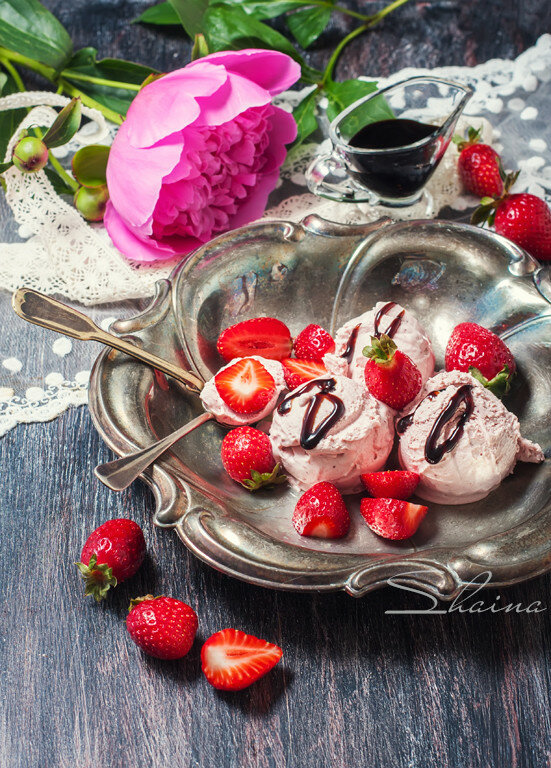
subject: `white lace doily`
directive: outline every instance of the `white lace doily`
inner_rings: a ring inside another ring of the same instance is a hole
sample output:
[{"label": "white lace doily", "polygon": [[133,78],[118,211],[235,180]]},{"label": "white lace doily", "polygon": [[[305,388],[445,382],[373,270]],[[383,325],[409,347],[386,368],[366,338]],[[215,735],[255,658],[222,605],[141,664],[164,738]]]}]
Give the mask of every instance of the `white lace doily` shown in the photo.
[{"label": "white lace doily", "polygon": [[[90,314],[106,326],[112,317],[133,313],[131,308],[112,303],[152,295],[155,281],[168,275],[173,265],[165,263],[157,267],[132,265],[114,249],[101,225],[89,226],[73,208],[56,195],[44,173],[23,176],[13,169],[6,173],[7,199],[23,241],[0,245],[0,289],[0,312],[11,313],[9,291],[22,284],[87,305],[96,305]],[[546,34],[514,61],[492,60],[473,67],[444,67],[433,70],[408,68],[378,82],[381,87],[412,76],[429,73],[472,85],[475,92],[462,117],[463,125],[484,122],[484,136],[502,155],[505,167],[521,171],[515,190],[528,191],[551,200],[551,142],[548,129],[551,111],[551,35]],[[98,348],[62,339],[16,320],[7,327],[18,329],[0,338],[0,435],[20,422],[41,421],[55,417],[71,405],[85,403],[87,375]],[[321,150],[320,144],[308,143],[291,152],[282,170],[280,185],[271,198],[266,217],[297,221],[312,211],[328,219],[352,223],[376,218],[382,211],[371,206],[333,203],[307,194],[304,171],[313,156]],[[461,195],[454,168],[457,152],[451,147],[428,187],[434,199],[435,214],[445,205],[462,211],[473,206],[476,200]],[[0,99],[0,110],[15,106],[34,107],[21,124],[50,124],[53,118],[52,106],[63,106],[68,100],[58,94],[22,93]],[[68,146],[55,151],[59,157],[85,143],[110,143],[114,131],[95,110],[82,109],[90,121]],[[290,92],[279,97],[278,105],[291,110],[309,89],[302,92]],[[414,207],[406,212],[408,216],[419,216]],[[7,221],[4,233],[14,229]]]}]

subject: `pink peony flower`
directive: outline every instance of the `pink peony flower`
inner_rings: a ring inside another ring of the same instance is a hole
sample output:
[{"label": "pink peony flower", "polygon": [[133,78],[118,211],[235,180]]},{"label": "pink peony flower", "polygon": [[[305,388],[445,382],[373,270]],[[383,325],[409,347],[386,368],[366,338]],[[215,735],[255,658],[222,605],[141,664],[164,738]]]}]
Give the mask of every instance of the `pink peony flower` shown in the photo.
[{"label": "pink peony flower", "polygon": [[287,55],[274,51],[249,49],[237,52],[221,52],[204,57],[149,84],[138,93],[112,145],[107,168],[107,180],[110,198],[103,221],[115,246],[129,259],[145,262],[168,259],[188,253],[218,233],[240,226],[257,218],[264,212],[268,195],[275,187],[286,152],[285,145],[296,137],[296,126],[292,115],[271,104],[272,96],[286,89],[298,79],[301,68]]}]

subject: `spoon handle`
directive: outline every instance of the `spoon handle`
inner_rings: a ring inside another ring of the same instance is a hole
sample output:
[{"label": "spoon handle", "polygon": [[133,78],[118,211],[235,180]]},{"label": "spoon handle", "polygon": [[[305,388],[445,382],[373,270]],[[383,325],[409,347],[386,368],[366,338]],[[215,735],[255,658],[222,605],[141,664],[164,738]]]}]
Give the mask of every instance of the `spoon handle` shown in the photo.
[{"label": "spoon handle", "polygon": [[101,482],[114,491],[120,491],[126,488],[149,466],[176,442],[207,421],[215,418],[209,413],[203,413],[182,427],[150,446],[121,458],[98,466],[94,470],[96,476]]},{"label": "spoon handle", "polygon": [[107,332],[97,326],[90,318],[61,302],[28,288],[20,288],[13,293],[12,304],[14,311],[21,317],[27,321],[65,335],[81,340],[93,340],[127,354],[181,382],[192,394],[199,394],[204,383],[200,377],[177,366],[121,338]]}]

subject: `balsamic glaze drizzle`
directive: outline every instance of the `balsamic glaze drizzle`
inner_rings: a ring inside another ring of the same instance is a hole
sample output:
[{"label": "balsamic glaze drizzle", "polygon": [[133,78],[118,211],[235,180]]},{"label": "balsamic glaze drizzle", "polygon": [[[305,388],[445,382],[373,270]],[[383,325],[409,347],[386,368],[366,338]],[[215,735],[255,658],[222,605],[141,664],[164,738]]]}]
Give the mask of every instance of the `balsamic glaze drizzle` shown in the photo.
[{"label": "balsamic glaze drizzle", "polygon": [[405,308],[391,321],[386,331],[381,331],[378,327],[383,316],[387,314],[397,303],[391,301],[384,305],[376,314],[374,324],[374,337],[380,338],[383,333],[392,338],[397,331],[401,323],[405,313]]},{"label": "balsamic glaze drizzle", "polygon": [[[300,444],[303,449],[308,450],[314,449],[331,428],[342,416],[344,412],[344,404],[340,398],[332,393],[336,385],[336,381],[333,377],[325,379],[318,379],[308,382],[285,398],[277,408],[278,414],[282,416],[288,413],[291,409],[293,400],[301,395],[311,391],[316,386],[320,390],[311,396],[303,422],[301,431]],[[330,401],[333,407],[331,411],[319,424],[315,423],[321,404],[325,401]]]},{"label": "balsamic glaze drizzle", "polygon": [[345,350],[341,356],[341,358],[346,359],[349,364],[352,360],[359,330],[361,328],[361,324],[357,324],[353,329],[349,337]]}]

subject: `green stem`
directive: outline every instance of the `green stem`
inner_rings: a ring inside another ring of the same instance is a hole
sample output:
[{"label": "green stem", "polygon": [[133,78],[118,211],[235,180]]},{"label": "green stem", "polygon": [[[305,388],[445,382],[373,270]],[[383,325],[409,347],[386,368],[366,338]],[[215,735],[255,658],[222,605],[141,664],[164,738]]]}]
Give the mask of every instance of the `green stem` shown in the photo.
[{"label": "green stem", "polygon": [[75,192],[79,189],[79,185],[69,173],[63,168],[58,159],[54,156],[52,151],[50,149],[49,154],[49,161],[54,168],[58,174],[73,190]]},{"label": "green stem", "polygon": [[112,81],[82,74],[66,68],[63,72],[64,78],[69,78],[70,80],[87,82],[108,87],[124,89],[138,92],[141,88],[141,85],[116,81]]},{"label": "green stem", "polygon": [[123,124],[123,117],[114,111],[98,102],[97,101],[73,86],[62,78],[60,78],[59,83],[63,88],[63,92],[72,97],[79,95],[84,105],[99,111],[109,120],[119,125]]},{"label": "green stem", "polygon": [[396,0],[371,17],[365,17],[367,21],[344,37],[337,46],[332,55],[324,71],[321,83],[322,88],[326,85],[327,81],[331,79],[337,61],[345,46],[354,39],[373,27],[385,18],[389,14],[399,7],[405,4],[409,0]]},{"label": "green stem", "polygon": [[0,62],[11,75],[17,86],[20,92],[24,92],[26,89],[24,84],[19,74],[15,68],[7,58],[0,56]]},{"label": "green stem", "polygon": [[21,65],[36,72],[52,82],[56,81],[57,74],[55,70],[34,60],[15,52],[0,46],[0,55],[3,59],[8,60]]}]

